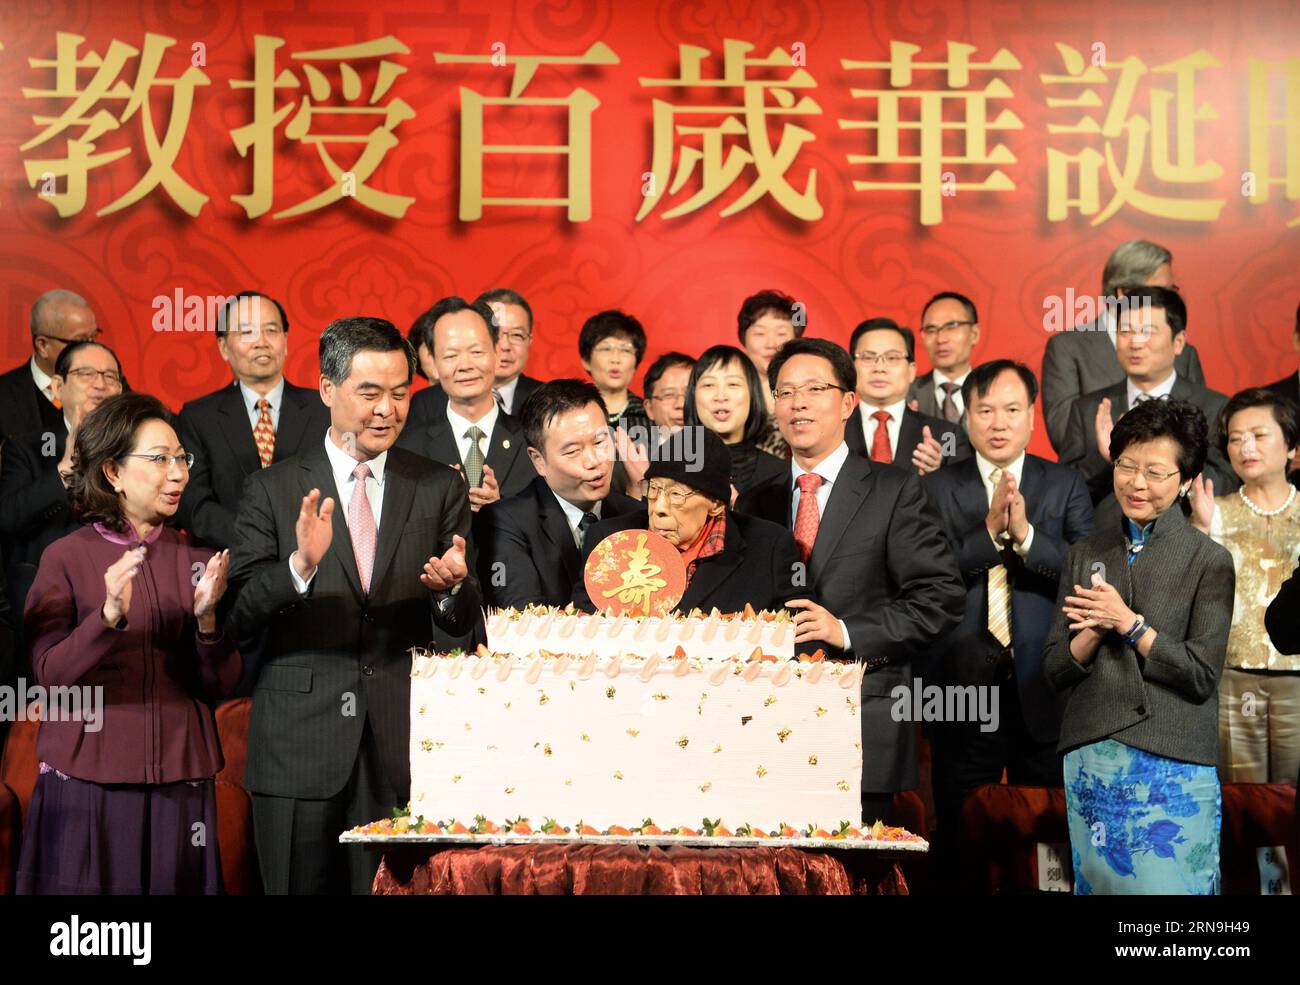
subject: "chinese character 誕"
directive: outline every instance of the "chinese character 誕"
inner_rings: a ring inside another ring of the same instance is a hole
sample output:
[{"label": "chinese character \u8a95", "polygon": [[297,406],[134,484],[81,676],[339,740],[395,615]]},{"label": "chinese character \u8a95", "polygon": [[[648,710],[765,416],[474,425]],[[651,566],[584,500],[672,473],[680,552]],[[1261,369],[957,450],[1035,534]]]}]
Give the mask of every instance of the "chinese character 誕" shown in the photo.
[{"label": "chinese character \u8a95", "polygon": [[[680,70],[678,79],[639,78],[642,87],[672,87],[685,90],[738,90],[738,96],[729,101],[719,94],[714,105],[677,105],[665,99],[653,99],[653,145],[651,170],[636,219],[640,222],[653,211],[665,195],[674,196],[694,179],[698,185],[694,193],[662,213],[664,220],[686,215],[719,198],[752,167],[752,179],[741,195],[720,211],[722,217],[737,214],[767,195],[790,214],[806,222],[822,218],[823,208],[817,196],[816,169],[809,169],[804,189],[796,189],[786,177],[801,148],[815,138],[811,131],[797,124],[799,119],[822,114],[820,106],[802,90],[816,89],[816,80],[784,49],[775,47],[767,57],[748,57],[754,46],[740,40],[724,39],[722,77],[705,78],[704,62],[711,52],[699,46],[679,45]],[[780,79],[765,78],[762,72],[793,70]],[[779,138],[774,143],[768,126],[779,124]]]},{"label": "chinese character \u8a95", "polygon": [[[500,52],[489,55],[464,55],[438,52],[434,59],[440,64],[489,64],[514,67],[508,97],[487,97],[467,87],[460,87],[461,114],[459,219],[472,222],[481,218],[485,206],[508,207],[565,207],[568,221],[583,222],[592,217],[591,174],[592,116],[600,101],[589,91],[580,87],[565,97],[524,97],[524,91],[541,65],[600,66],[619,64],[618,56],[602,42],[596,42],[581,56],[516,55]],[[567,191],[566,197],[485,196],[483,185],[484,158],[488,155],[511,155],[516,154],[554,155],[566,159]],[[567,141],[565,145],[489,144],[484,142],[485,112],[488,107],[504,109],[526,107],[548,109],[563,108],[567,118]]]},{"label": "chinese character \u8a95", "polygon": [[[1102,50],[1089,59],[1069,45],[1056,44],[1066,74],[1042,73],[1040,80],[1051,92],[1046,105],[1053,115],[1078,114],[1067,122],[1048,123],[1047,134],[1088,144],[1075,152],[1056,147],[1047,148],[1048,180],[1047,219],[1062,222],[1073,209],[1100,225],[1126,206],[1148,215],[1175,220],[1206,222],[1216,220],[1226,200],[1205,195],[1205,186],[1225,173],[1214,160],[1197,160],[1197,124],[1219,119],[1213,107],[1196,99],[1197,74],[1223,66],[1204,49],[1149,69],[1141,59],[1131,55],[1114,64],[1107,64]],[[1103,176],[1110,195],[1103,206]]]},{"label": "chinese character \u8a95", "polygon": [[659,577],[662,568],[650,561],[647,537],[643,534],[638,537],[637,546],[629,555],[627,568],[618,573],[623,583],[603,592],[602,596],[607,599],[617,596],[621,603],[640,607],[645,615],[651,615],[651,596],[667,586],[667,580]]},{"label": "chinese character \u8a95", "polygon": [[[147,32],[141,49],[114,39],[103,54],[91,50],[79,57],[78,50],[86,38],[72,33],[57,32],[55,59],[29,58],[30,68],[54,70],[53,89],[23,87],[23,98],[63,102],[57,115],[34,114],[33,123],[44,128],[19,148],[22,153],[40,147],[53,156],[28,158],[23,162],[28,183],[64,218],[75,215],[85,207],[90,173],[130,155],[131,147],[97,151],[96,142],[137,118],[148,163],[136,184],[95,214],[103,217],[135,204],[159,186],[190,216],[197,216],[208,199],[175,170],[174,165],[185,137],[197,87],[210,85],[207,74],[192,64],[176,78],[161,75],[163,59],[176,40]],[[166,123],[160,140],[152,96],[155,91],[170,92]],[[134,80],[128,83],[128,63],[134,62]],[[57,152],[57,137],[63,137],[62,157]]]},{"label": "chinese character \u8a95", "polygon": [[[391,218],[402,218],[415,198],[381,190],[368,183],[388,153],[400,142],[393,131],[416,114],[401,97],[388,98],[396,80],[408,69],[389,58],[410,53],[408,47],[392,36],[339,47],[292,53],[308,86],[304,93],[299,75],[286,66],[277,73],[277,53],[286,43],[281,37],[255,36],[253,79],[229,81],[231,89],[251,91],[252,121],[229,132],[241,158],[252,152],[252,189],[231,197],[253,219],[273,207],[276,130],[284,123],[284,135],[299,144],[313,146],[330,181],[319,193],[273,214],[274,219],[296,217],[351,198],[368,209]],[[300,97],[276,107],[276,96],[281,89]],[[355,151],[349,166],[338,163],[345,146]],[[360,68],[374,78],[367,93]]]},{"label": "chinese character \u8a95", "polygon": [[[1000,48],[988,62],[973,61],[975,46],[948,41],[946,60],[937,62],[918,61],[919,46],[893,40],[888,62],[842,59],[845,70],[888,71],[888,88],[850,88],[852,98],[874,101],[874,119],[839,119],[841,129],[875,132],[875,154],[847,154],[849,164],[874,166],[905,165],[917,169],[915,181],[853,180],[856,191],[903,190],[919,192],[921,225],[941,224],[945,197],[955,197],[958,187],[963,191],[1014,191],[1015,184],[998,166],[1016,163],[1016,157],[1005,144],[996,142],[1002,132],[1023,129],[1023,123],[1008,106],[997,110],[996,102],[1013,98],[1012,89],[998,73],[1018,71],[1022,66],[1011,52]],[[946,88],[912,88],[917,74],[929,78],[940,70],[945,74]],[[959,179],[957,169],[981,169],[993,167],[981,180]],[[949,131],[961,134],[959,152],[948,152],[944,137]],[[981,85],[974,79],[992,75]]]}]

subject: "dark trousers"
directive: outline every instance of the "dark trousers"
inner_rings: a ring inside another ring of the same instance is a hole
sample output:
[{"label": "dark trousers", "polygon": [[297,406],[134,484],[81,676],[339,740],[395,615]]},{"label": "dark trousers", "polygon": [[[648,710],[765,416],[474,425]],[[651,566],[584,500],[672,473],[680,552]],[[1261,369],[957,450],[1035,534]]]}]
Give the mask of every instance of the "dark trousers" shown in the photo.
[{"label": "dark trousers", "polygon": [[373,733],[367,720],[351,778],[338,794],[324,800],[307,800],[253,793],[253,821],[259,864],[265,892],[269,895],[369,894],[379,862],[381,849],[339,844],[339,837],[346,829],[391,815],[398,798],[381,765]]},{"label": "dark trousers", "polygon": [[940,873],[955,879],[954,868],[960,843],[962,803],[968,794],[983,785],[999,783],[1005,769],[1008,783],[1014,785],[1057,787],[1063,786],[1063,756],[1056,752],[1056,741],[1040,742],[1031,735],[1025,723],[1013,670],[1008,667],[999,677],[999,721],[997,730],[982,733],[979,722],[953,722],[933,723],[930,727],[933,778],[937,828],[934,841],[935,857]]}]

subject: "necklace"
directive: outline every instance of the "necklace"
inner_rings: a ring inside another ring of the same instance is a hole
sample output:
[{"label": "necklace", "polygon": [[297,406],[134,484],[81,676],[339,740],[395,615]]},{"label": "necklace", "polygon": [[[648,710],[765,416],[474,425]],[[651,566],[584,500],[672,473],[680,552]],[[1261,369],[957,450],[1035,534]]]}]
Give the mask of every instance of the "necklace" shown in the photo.
[{"label": "necklace", "polygon": [[1251,501],[1245,493],[1244,486],[1238,489],[1238,494],[1243,503],[1255,514],[1262,517],[1272,517],[1282,514],[1290,508],[1297,495],[1297,487],[1291,486],[1290,493],[1283,505],[1273,510],[1264,510]]}]

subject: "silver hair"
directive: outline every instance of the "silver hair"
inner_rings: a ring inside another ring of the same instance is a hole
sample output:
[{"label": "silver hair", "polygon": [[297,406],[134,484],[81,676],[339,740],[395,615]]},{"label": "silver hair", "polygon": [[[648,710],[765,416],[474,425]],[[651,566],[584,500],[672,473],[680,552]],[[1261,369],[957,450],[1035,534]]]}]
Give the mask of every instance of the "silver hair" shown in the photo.
[{"label": "silver hair", "polygon": [[[88,302],[75,292],[65,289],[52,289],[41,295],[32,306],[30,317],[30,329],[33,337],[37,336],[40,332],[43,319],[49,317],[45,311],[48,306],[64,303],[75,306],[89,307]],[[56,323],[45,327],[52,329],[60,327],[61,319],[55,316]]]},{"label": "silver hair", "polygon": [[1169,250],[1153,242],[1142,240],[1131,240],[1119,246],[1111,253],[1104,268],[1102,289],[1104,297],[1115,297],[1115,288],[1144,283],[1163,263],[1172,263],[1172,255]]}]

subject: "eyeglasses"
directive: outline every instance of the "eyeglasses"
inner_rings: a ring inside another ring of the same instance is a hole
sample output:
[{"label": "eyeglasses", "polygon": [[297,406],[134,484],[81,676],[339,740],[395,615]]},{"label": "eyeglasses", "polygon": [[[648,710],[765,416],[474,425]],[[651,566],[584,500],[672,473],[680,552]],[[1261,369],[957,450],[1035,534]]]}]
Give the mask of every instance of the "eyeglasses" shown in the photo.
[{"label": "eyeglasses", "polygon": [[195,455],[191,453],[183,453],[178,455],[133,453],[128,453],[122,457],[137,457],[151,462],[160,467],[170,468],[173,464],[182,466],[187,470],[191,469],[195,461]]},{"label": "eyeglasses", "polygon": [[91,334],[72,338],[65,338],[44,333],[37,333],[35,337],[59,342],[65,345],[81,342],[94,342],[103,331],[97,328]]},{"label": "eyeglasses", "polygon": [[961,328],[971,326],[976,324],[972,321],[953,320],[939,325],[924,325],[921,332],[927,337],[933,337],[941,333],[946,334],[950,334],[955,332]]},{"label": "eyeglasses", "polygon": [[1152,326],[1148,325],[1133,326],[1128,324],[1117,326],[1117,336],[1121,336],[1127,338],[1132,338],[1136,337],[1145,340],[1150,338],[1154,330]]},{"label": "eyeglasses", "polygon": [[613,354],[635,356],[636,352],[636,347],[630,344],[607,343],[603,343],[593,348],[593,353],[604,354],[608,355]]},{"label": "eyeglasses", "polygon": [[526,333],[518,331],[501,331],[498,336],[500,341],[508,343],[515,346],[521,346],[531,341],[531,333]]},{"label": "eyeglasses", "polygon": [[652,481],[646,487],[647,502],[652,502],[662,495],[666,495],[670,504],[674,507],[682,507],[689,497],[697,494],[696,490],[685,491],[679,487],[669,489],[662,484]]},{"label": "eyeglasses", "polygon": [[651,400],[672,403],[685,400],[685,390],[666,390],[662,391],[656,390],[654,394],[650,397]]},{"label": "eyeglasses", "polygon": [[83,367],[67,371],[67,376],[76,378],[84,385],[90,385],[96,377],[102,377],[105,383],[109,385],[120,385],[121,377],[118,372],[109,370],[98,370],[87,367]]},{"label": "eyeglasses", "polygon": [[883,364],[892,369],[910,361],[906,354],[895,351],[882,353],[863,352],[854,357],[855,361],[871,366],[877,366]]},{"label": "eyeglasses", "polygon": [[793,400],[796,394],[803,393],[814,399],[820,397],[830,390],[846,392],[845,388],[819,381],[815,381],[796,386],[783,386],[773,390],[774,400],[783,402]]},{"label": "eyeglasses", "polygon": [[1115,464],[1115,470],[1119,475],[1130,479],[1135,477],[1140,470],[1149,482],[1157,483],[1165,481],[1180,474],[1176,471],[1165,471],[1148,467],[1141,470],[1136,463],[1128,460],[1120,459]]}]

